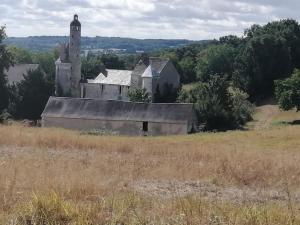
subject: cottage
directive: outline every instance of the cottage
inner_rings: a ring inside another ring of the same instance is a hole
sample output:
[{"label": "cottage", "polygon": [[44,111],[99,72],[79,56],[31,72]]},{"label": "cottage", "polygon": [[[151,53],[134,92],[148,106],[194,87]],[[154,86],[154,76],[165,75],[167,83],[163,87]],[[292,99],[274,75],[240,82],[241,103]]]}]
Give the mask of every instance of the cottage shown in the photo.
[{"label": "cottage", "polygon": [[187,134],[195,130],[195,118],[192,104],[155,104],[137,103],[121,101],[109,100],[74,98],[50,97],[48,102],[42,115],[42,127],[60,127],[68,129],[83,130],[93,130],[95,129],[112,132],[122,135],[148,135],[152,136],[161,135],[174,135]]}]

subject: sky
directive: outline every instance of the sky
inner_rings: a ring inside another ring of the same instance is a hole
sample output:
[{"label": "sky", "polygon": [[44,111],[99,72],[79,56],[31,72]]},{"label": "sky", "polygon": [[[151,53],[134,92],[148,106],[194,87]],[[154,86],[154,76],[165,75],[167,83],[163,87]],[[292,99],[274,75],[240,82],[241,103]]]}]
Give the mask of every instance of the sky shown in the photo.
[{"label": "sky", "polygon": [[69,35],[69,24],[76,12],[79,16],[79,19],[82,24],[82,36],[98,36],[121,37],[164,39],[184,39],[197,40],[212,39],[231,34],[242,35],[244,30],[254,24],[264,24],[271,21],[287,18],[300,19],[300,0],[47,0],[0,0],[0,25],[6,25],[6,29],[7,35],[11,37],[38,36],[44,35],[57,36]]}]

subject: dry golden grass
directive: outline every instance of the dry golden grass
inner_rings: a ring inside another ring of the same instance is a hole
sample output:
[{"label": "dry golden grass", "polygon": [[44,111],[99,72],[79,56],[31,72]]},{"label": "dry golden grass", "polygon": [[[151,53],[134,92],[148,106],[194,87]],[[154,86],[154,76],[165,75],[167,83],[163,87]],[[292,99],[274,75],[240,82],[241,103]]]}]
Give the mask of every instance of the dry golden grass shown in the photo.
[{"label": "dry golden grass", "polygon": [[[59,129],[29,128],[18,125],[0,126],[0,214],[0,223],[7,224],[9,220],[20,213],[24,216],[23,204],[29,200],[33,193],[44,194],[54,191],[71,204],[74,221],[60,224],[99,224],[138,224],[299,224],[299,199],[296,195],[300,194],[300,126],[291,126],[277,127],[269,130],[247,131],[240,131],[212,134],[200,134],[188,136],[181,136],[146,138],[93,136],[82,135],[78,132]],[[209,196],[202,189],[197,191],[196,181],[206,185],[208,189],[216,187],[220,190],[225,190],[221,198]],[[281,192],[278,199],[264,199],[251,201],[251,193],[270,192]],[[228,190],[241,191],[246,194],[234,200]],[[173,192],[171,186],[164,185],[170,181],[180,184]],[[185,196],[186,188],[184,182],[190,182],[189,188],[194,190]],[[25,214],[32,215],[35,207],[31,207]],[[145,189],[138,185],[146,181]],[[174,197],[166,197],[169,191]],[[81,218],[78,213],[84,214]]]}]

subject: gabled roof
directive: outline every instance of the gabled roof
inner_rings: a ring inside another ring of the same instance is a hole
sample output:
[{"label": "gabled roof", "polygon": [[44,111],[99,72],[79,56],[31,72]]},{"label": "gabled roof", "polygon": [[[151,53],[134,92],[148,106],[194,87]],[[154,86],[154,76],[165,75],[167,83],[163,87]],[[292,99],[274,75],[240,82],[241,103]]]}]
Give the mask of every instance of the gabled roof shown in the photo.
[{"label": "gabled roof", "polygon": [[132,71],[126,70],[113,70],[110,69],[106,70],[107,74],[105,75],[102,73],[101,73],[93,80],[88,79],[88,83],[101,84],[119,85],[124,86],[130,86],[131,84],[131,79]]},{"label": "gabled roof", "polygon": [[106,101],[98,99],[63,98],[51,97],[50,98],[42,114],[42,117],[59,118],[86,119],[117,121],[137,121],[175,123],[186,123],[194,118],[193,105],[191,104],[156,104],[140,103],[117,101],[110,100]]},{"label": "gabled roof", "polygon": [[23,80],[24,78],[23,74],[24,75],[27,75],[28,71],[31,70],[35,70],[38,68],[39,64],[17,64],[15,65],[10,67],[6,73],[8,79],[8,83],[10,84],[17,83]]},{"label": "gabled roof", "polygon": [[140,76],[145,77],[145,76],[147,73],[149,78],[149,71],[151,67],[151,76],[160,76],[161,73],[166,66],[169,62],[170,60],[168,59],[156,57],[150,57],[149,60],[149,64],[145,64],[142,60],[138,63],[133,72],[133,75],[136,76]]},{"label": "gabled roof", "polygon": [[168,64],[169,60],[169,59],[162,58],[150,57],[150,64],[152,68],[153,73],[157,75],[159,75],[166,66]]},{"label": "gabled roof", "polygon": [[153,76],[152,66],[150,64],[148,67],[142,75],[143,78],[152,78]]}]

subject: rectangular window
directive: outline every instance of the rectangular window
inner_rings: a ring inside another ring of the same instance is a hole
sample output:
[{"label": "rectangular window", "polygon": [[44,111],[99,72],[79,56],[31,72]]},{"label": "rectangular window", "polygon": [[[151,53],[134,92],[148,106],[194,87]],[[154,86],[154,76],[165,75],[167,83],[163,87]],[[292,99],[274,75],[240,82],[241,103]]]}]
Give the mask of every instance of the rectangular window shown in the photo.
[{"label": "rectangular window", "polygon": [[143,122],[143,130],[144,132],[148,132],[148,122]]},{"label": "rectangular window", "polygon": [[122,86],[120,86],[119,89],[119,95],[123,94],[122,93]]},{"label": "rectangular window", "polygon": [[101,85],[101,95],[104,91],[104,85]]}]

